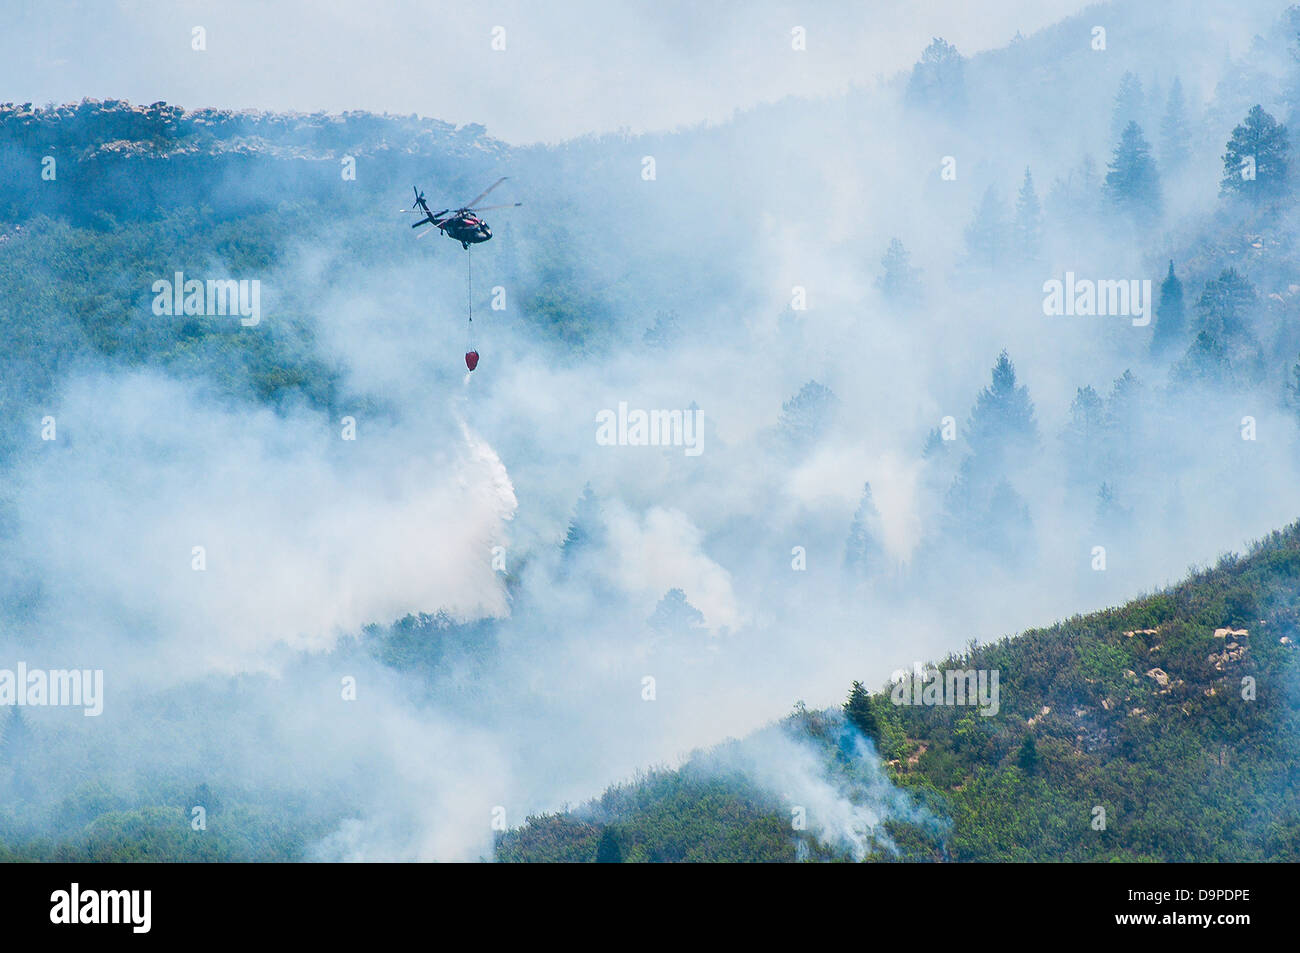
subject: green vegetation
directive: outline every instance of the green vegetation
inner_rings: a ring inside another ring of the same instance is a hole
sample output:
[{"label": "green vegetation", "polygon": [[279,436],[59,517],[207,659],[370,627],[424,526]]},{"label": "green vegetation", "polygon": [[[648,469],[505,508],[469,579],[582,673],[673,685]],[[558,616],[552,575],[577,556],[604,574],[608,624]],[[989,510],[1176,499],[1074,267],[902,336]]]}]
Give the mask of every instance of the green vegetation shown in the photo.
[{"label": "green vegetation", "polygon": [[[799,711],[781,726],[841,779],[862,767],[840,742],[844,720],[872,742],[905,810],[878,825],[864,859],[876,861],[1300,860],[1300,661],[1300,524],[1164,592],[945,658],[938,667],[998,671],[1001,710],[987,718],[971,707],[904,707],[854,681],[842,713]],[[447,196],[472,195],[481,170],[507,153],[476,128],[358,114],[286,117],[89,102],[46,110],[0,105],[0,415],[34,422],[72,371],[146,369],[177,376],[224,400],[280,409],[299,404],[332,416],[376,406],[378,398],[345,393],[343,371],[322,358],[316,339],[320,288],[288,279],[263,304],[274,314],[252,329],[222,317],[153,316],[151,284],[176,272],[264,279],[294,275],[294,250],[309,244],[327,260],[314,272],[325,291],[342,287],[368,269],[428,261],[401,230],[376,229],[371,205],[428,178]],[[1289,301],[1292,163],[1286,127],[1255,105],[1224,145],[1221,218],[1178,248],[1152,248],[1168,264],[1151,349],[1172,365],[1174,387],[1248,387],[1288,395],[1300,413],[1300,378]],[[0,720],[0,804],[0,860],[299,860],[340,822],[278,791],[194,791],[194,779],[93,777],[50,810],[34,808],[41,779],[23,770],[50,740],[14,710]],[[678,770],[655,770],[576,810],[534,817],[498,840],[501,861],[645,862],[845,860],[849,852],[792,825],[788,806],[736,768],[705,753]],[[493,248],[516,309],[555,353],[574,363],[631,330],[618,321],[650,300],[643,289],[682,264],[651,248],[630,256],[611,213],[595,241],[578,209],[561,208]],[[1043,444],[1031,399],[1004,351],[963,432],[968,444],[947,501],[951,534],[979,553],[1024,560],[1031,515],[1007,470]],[[1143,110],[1140,82],[1128,75],[1116,105],[1116,141],[1105,184],[1111,224],[1124,214],[1154,226],[1162,208],[1162,184],[1189,150],[1182,87],[1171,89],[1158,162],[1135,115]],[[1071,492],[1097,498],[1099,523],[1125,522],[1115,482],[1132,450],[1134,378],[1125,372],[1108,398],[1080,386],[1066,436]],[[489,656],[497,636],[492,622],[457,624],[442,612],[364,628],[359,647],[395,670],[429,673]],[[1011,219],[991,185],[965,237],[971,262],[990,272],[1039,259],[1046,224],[1028,168]],[[953,47],[936,38],[907,84],[910,108],[958,115],[966,101],[966,63]],[[813,379],[782,405],[779,431],[791,449],[811,444],[836,414],[840,399]],[[867,485],[849,533],[844,563],[867,579],[879,560],[875,506]],[[897,238],[882,259],[881,293],[897,307],[924,299],[920,278]],[[597,497],[587,488],[564,540],[563,567],[572,572],[603,534]],[[592,152],[523,154],[539,179],[590,175]],[[701,617],[680,589],[669,589],[650,622],[658,630],[690,629]],[[664,347],[693,325],[691,315],[657,317],[645,344]],[[337,156],[345,150],[369,165],[364,187],[340,186]],[[0,460],[31,435],[31,426],[0,430]],[[37,177],[46,152],[59,160],[58,188]],[[1067,206],[1068,224],[1100,189],[1089,174],[1083,200]],[[208,805],[207,831],[191,828],[192,806]],[[459,276],[454,285],[430,284],[428,295],[462,295]],[[955,454],[934,431],[927,452]],[[705,279],[723,301],[728,274]]]},{"label": "green vegetation", "polygon": [[217,259],[230,276],[266,277],[279,263],[283,241],[300,221],[304,210],[286,210],[232,223],[182,216],[99,231],[40,217],[3,236],[0,246],[0,295],[6,303],[6,318],[0,325],[0,411],[8,417],[50,396],[60,377],[72,369],[114,365],[161,369],[182,377],[202,377],[228,398],[280,406],[285,400],[302,400],[317,408],[334,410],[340,395],[337,369],[324,365],[316,354],[312,321],[289,308],[254,327],[242,327],[233,316],[155,317],[151,282]]},{"label": "green vegetation", "polygon": [[[1300,674],[1300,527],[1299,522],[1173,587],[1130,603],[981,646],[938,662],[939,670],[982,669],[999,671],[1000,711],[986,718],[974,707],[892,705],[888,685],[874,695],[855,682],[844,707],[847,719],[875,743],[892,781],[917,803],[951,820],[951,826],[938,838],[931,827],[886,822],[898,853],[878,849],[868,859],[983,861],[1300,861]],[[824,847],[802,854],[807,837],[793,832],[780,806],[740,778],[702,773],[694,760],[679,771],[657,771],[572,812],[535,817],[500,840],[497,859],[513,861],[592,861],[606,829],[614,829],[627,860],[822,860],[837,853]]]},{"label": "green vegetation", "polygon": [[[811,831],[793,823],[791,807],[751,781],[751,740],[729,743],[695,755],[680,770],[654,770],[629,783],[611,787],[602,797],[576,811],[529,817],[524,826],[499,837],[495,859],[506,862],[631,862],[756,862],[839,861],[847,859],[847,849],[819,842]],[[875,765],[870,765],[864,779],[861,753],[853,742],[861,737],[837,713],[811,712],[800,706],[775,729],[785,736],[816,751],[826,767],[826,783],[849,782],[843,789],[855,802],[865,799]],[[929,811],[930,799],[924,794],[899,796],[912,816],[906,821],[886,820],[867,835],[865,860],[882,861],[901,859],[934,859],[942,849],[936,832],[946,825]]]},{"label": "green vegetation", "polygon": [[[163,782],[153,785],[152,804],[118,794],[102,781],[87,781],[60,801],[52,818],[39,818],[21,801],[0,806],[0,862],[290,862],[308,859],[308,849],[335,828],[341,818],[324,815],[298,796],[286,792],[212,791],[205,783],[184,791]],[[7,745],[0,741],[0,784],[20,794],[29,786],[22,775],[23,763],[8,757]],[[17,729],[17,708],[1,721],[6,739]],[[59,834],[50,833],[49,821]],[[194,813],[200,805],[205,813]]]}]

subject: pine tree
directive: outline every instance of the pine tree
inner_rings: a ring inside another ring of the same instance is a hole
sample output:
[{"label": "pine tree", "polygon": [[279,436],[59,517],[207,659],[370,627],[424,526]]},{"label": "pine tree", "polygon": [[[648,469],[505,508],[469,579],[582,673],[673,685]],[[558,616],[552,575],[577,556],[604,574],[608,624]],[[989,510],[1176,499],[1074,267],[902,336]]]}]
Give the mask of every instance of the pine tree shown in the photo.
[{"label": "pine tree", "polygon": [[1228,268],[1221,272],[1218,278],[1208,281],[1196,305],[1199,328],[1225,345],[1248,340],[1252,337],[1250,328],[1252,313],[1258,299],[1254,286],[1234,268]]},{"label": "pine tree", "polygon": [[914,299],[918,292],[918,278],[919,272],[910,266],[910,255],[898,238],[893,238],[881,260],[884,271],[876,280],[876,286],[887,300],[897,303],[906,302]]},{"label": "pine tree", "polygon": [[1174,268],[1174,261],[1170,260],[1167,275],[1160,287],[1160,298],[1156,310],[1156,315],[1151,344],[1152,354],[1158,356],[1168,353],[1171,349],[1181,346],[1186,332],[1185,308],[1182,284],[1176,276]]},{"label": "pine tree", "polygon": [[1120,86],[1116,96],[1112,114],[1111,129],[1111,139],[1116,140],[1120,138],[1125,128],[1131,123],[1141,123],[1145,118],[1144,112],[1145,104],[1142,85],[1138,77],[1133,72],[1125,72],[1121,79]]},{"label": "pine tree", "polygon": [[1143,396],[1142,382],[1127,368],[1114,382],[1106,403],[1106,425],[1114,434],[1130,430],[1142,404]]},{"label": "pine tree", "polygon": [[1185,355],[1171,373],[1171,380],[1176,384],[1194,384],[1204,386],[1215,386],[1231,382],[1231,372],[1227,353],[1222,343],[1204,329],[1196,334]]},{"label": "pine tree", "polygon": [[1017,759],[1017,764],[1026,775],[1036,775],[1039,764],[1039,759],[1034,734],[1028,734],[1021,746]]},{"label": "pine tree", "polygon": [[606,826],[602,831],[597,847],[595,861],[597,863],[622,863],[622,850],[618,835],[614,828]]},{"label": "pine tree", "polygon": [[585,485],[563,543],[563,555],[567,561],[582,551],[603,544],[605,537],[605,529],[600,513],[599,502],[589,483]]},{"label": "pine tree", "polygon": [[846,719],[866,737],[878,747],[880,742],[880,723],[873,706],[872,698],[861,682],[855,680],[852,684],[850,695],[843,706]]},{"label": "pine tree", "polygon": [[1102,437],[1096,449],[1097,456],[1092,467],[1084,468],[1096,486],[1096,482],[1110,479],[1116,474],[1132,468],[1132,461],[1141,457],[1147,446],[1141,443],[1147,402],[1144,385],[1130,370],[1126,369],[1114,382],[1104,402],[1102,414]]},{"label": "pine tree", "polygon": [[873,574],[879,571],[883,557],[883,550],[875,535],[875,531],[879,524],[880,515],[874,503],[870,484],[866,482],[861,499],[850,526],[845,553],[845,568],[855,575],[862,576]]},{"label": "pine tree", "polygon": [[1217,279],[1208,281],[1196,305],[1198,334],[1177,370],[1176,379],[1211,384],[1239,385],[1257,383],[1264,375],[1266,368],[1263,354],[1252,326],[1258,297],[1253,285],[1233,268],[1224,270]]},{"label": "pine tree", "polygon": [[1070,410],[1070,426],[1072,434],[1076,435],[1083,441],[1099,436],[1104,425],[1103,403],[1099,394],[1090,384],[1077,389]]},{"label": "pine tree", "polygon": [[1070,408],[1069,419],[1063,433],[1067,466],[1067,478],[1074,487],[1094,485],[1103,467],[1103,451],[1106,427],[1105,410],[1101,397],[1091,385],[1078,388]]},{"label": "pine tree", "polygon": [[787,439],[797,445],[808,442],[816,437],[838,405],[839,401],[831,390],[815,380],[809,380],[796,395],[782,405],[782,412],[778,426]]},{"label": "pine tree", "polygon": [[955,115],[965,107],[966,97],[964,74],[965,61],[954,46],[939,38],[933,38],[914,67],[908,83],[904,99],[909,106],[929,109],[948,115]]},{"label": "pine tree", "polygon": [[1002,261],[1008,241],[1008,227],[996,188],[991,185],[985,192],[974,218],[965,231],[965,239],[970,259],[977,264],[990,269],[996,268]]},{"label": "pine tree", "polygon": [[970,453],[963,459],[945,501],[945,515],[953,533],[967,543],[1011,560],[1024,552],[1029,542],[1031,524],[1027,506],[1006,478],[1007,464],[1019,462],[1036,444],[1038,436],[1033,406],[1025,387],[1017,384],[1014,366],[1004,349],[993,369],[991,384],[978,395],[966,429]]},{"label": "pine tree", "polygon": [[1036,194],[1030,169],[1026,167],[1023,183],[1017,197],[1013,230],[1014,253],[1021,262],[1031,262],[1038,259],[1041,251],[1042,229],[1042,213],[1040,204]]},{"label": "pine tree", "polygon": [[1180,79],[1176,77],[1170,90],[1164,115],[1161,122],[1160,132],[1161,138],[1160,159],[1165,172],[1174,172],[1184,166],[1190,155],[1190,131],[1186,113],[1185,97]]},{"label": "pine tree", "polygon": [[1243,123],[1235,127],[1223,157],[1224,175],[1221,185],[1221,193],[1225,195],[1237,195],[1257,203],[1278,197],[1286,191],[1289,172],[1289,145],[1286,127],[1280,124],[1258,104],[1251,109]]},{"label": "pine tree", "polygon": [[679,588],[672,588],[661,598],[648,622],[651,627],[664,632],[687,632],[703,625],[704,617],[702,613],[688,602],[684,591]]},{"label": "pine tree", "polygon": [[1114,153],[1105,182],[1105,190],[1111,201],[1135,215],[1158,215],[1163,207],[1158,174],[1141,129],[1136,122],[1130,122],[1124,129]]},{"label": "pine tree", "polygon": [[941,428],[935,427],[928,432],[922,448],[922,457],[928,459],[942,453],[948,441],[943,440]]},{"label": "pine tree", "polygon": [[968,439],[974,454],[979,462],[987,464],[999,461],[1005,451],[1025,450],[1037,441],[1037,426],[1032,402],[1025,387],[1017,384],[1016,372],[1007,352],[1003,350],[992,370],[991,384],[978,395],[967,426]]}]

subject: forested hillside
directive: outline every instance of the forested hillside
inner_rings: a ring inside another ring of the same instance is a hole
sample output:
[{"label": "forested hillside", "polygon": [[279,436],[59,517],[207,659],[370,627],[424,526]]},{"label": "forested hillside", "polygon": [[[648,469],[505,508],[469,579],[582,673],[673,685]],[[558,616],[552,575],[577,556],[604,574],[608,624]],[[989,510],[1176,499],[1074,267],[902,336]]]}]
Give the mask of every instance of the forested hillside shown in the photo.
[{"label": "forested hillside", "polygon": [[[928,823],[885,821],[878,832],[897,843],[872,851],[869,860],[998,861],[1300,861],[1300,529],[1299,522],[1169,589],[1118,607],[1023,633],[934,662],[939,671],[978,669],[1000,672],[1000,710],[986,717],[975,707],[892,704],[892,684],[872,693],[856,681],[844,705],[844,718],[871,740],[892,782],[935,815]],[[499,840],[496,857],[504,861],[787,861],[825,858],[802,848],[809,836],[791,829],[789,807],[722,772],[702,770],[712,755],[703,752],[677,771],[662,771],[611,789],[603,797],[571,812],[539,816]],[[783,731],[822,738],[840,716],[832,712],[798,712],[783,723]]]},{"label": "forested hillside", "polygon": [[[65,104],[0,103],[0,674],[18,666],[103,672],[103,713],[58,706],[0,708],[0,859],[717,860],[1297,859],[1296,632],[1300,478],[1299,8],[1115,0],[978,54],[927,32],[908,71],[871,79],[869,64],[837,93],[759,103],[716,122],[519,145],[431,118],[356,112],[283,114],[88,98]],[[896,706],[888,675],[924,661],[999,676],[996,705]],[[469,246],[412,226],[417,193],[450,212],[492,185],[491,241]],[[218,286],[239,288],[238,309],[209,307]],[[780,64],[791,71],[816,58],[815,44]]]}]

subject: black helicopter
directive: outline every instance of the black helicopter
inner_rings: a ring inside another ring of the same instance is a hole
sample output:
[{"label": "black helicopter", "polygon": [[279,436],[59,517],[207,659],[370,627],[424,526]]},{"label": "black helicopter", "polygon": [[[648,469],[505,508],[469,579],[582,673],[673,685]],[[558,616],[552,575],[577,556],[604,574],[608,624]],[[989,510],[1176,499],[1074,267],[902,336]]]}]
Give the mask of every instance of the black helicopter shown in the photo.
[{"label": "black helicopter", "polygon": [[[520,206],[519,202],[481,208],[474,208],[475,203],[481,200],[509,177],[502,177],[464,206],[455,210],[447,209],[437,212],[431,211],[421,191],[414,187],[416,205],[403,211],[422,213],[425,217],[410,227],[415,228],[431,223],[448,237],[461,242],[463,248],[468,248],[470,244],[483,243],[492,237],[491,227],[474,213],[492,210]],[[416,237],[422,237],[433,232],[426,232]]]}]

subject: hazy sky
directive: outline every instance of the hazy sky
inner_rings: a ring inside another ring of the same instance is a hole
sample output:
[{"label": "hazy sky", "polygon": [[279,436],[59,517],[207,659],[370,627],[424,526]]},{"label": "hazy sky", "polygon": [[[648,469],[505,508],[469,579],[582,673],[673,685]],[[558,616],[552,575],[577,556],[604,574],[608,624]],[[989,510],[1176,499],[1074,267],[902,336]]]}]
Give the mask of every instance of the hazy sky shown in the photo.
[{"label": "hazy sky", "polygon": [[[1087,6],[1082,0],[1008,0],[995,4],[955,0],[875,0],[871,2],[761,0],[757,2],[539,2],[403,0],[218,0],[54,0],[8,13],[0,42],[0,97],[37,103],[77,101],[84,97],[173,102],[188,107],[210,106],[312,111],[358,109],[421,114],[460,123],[479,122],[508,142],[552,140],[623,128],[638,132],[726,118],[734,110],[789,95],[832,92],[910,67],[933,35],[942,35],[966,54],[1005,44],[1018,29],[1027,35]],[[806,30],[806,51],[792,50],[793,28]],[[192,49],[193,28],[205,29],[206,50]],[[493,30],[503,27],[505,50],[493,50]]]}]

